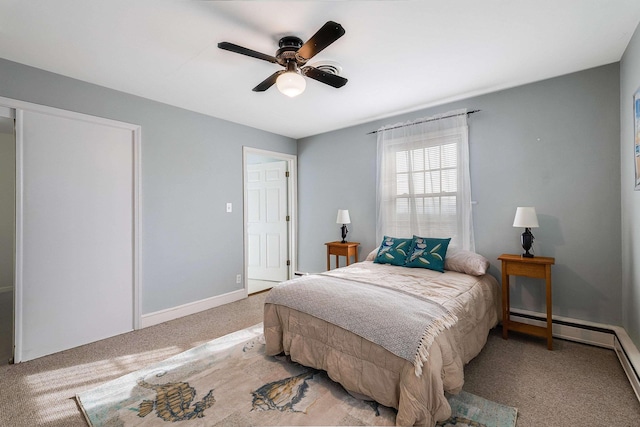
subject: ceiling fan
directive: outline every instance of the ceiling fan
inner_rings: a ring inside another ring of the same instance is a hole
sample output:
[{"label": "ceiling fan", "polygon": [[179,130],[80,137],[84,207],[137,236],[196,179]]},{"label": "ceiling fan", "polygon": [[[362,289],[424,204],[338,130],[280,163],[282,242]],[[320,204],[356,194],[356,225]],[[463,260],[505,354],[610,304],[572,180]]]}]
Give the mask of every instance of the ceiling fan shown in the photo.
[{"label": "ceiling fan", "polygon": [[228,42],[222,42],[218,43],[219,48],[281,65],[286,68],[276,72],[253,88],[256,93],[265,91],[275,84],[282,93],[291,97],[296,96],[303,92],[306,86],[306,82],[302,75],[336,88],[344,86],[348,80],[336,74],[305,64],[312,58],[345,34],[344,28],[336,22],[328,21],[305,43],[299,38],[294,36],[284,36],[279,41],[279,48],[274,56],[265,54]]}]

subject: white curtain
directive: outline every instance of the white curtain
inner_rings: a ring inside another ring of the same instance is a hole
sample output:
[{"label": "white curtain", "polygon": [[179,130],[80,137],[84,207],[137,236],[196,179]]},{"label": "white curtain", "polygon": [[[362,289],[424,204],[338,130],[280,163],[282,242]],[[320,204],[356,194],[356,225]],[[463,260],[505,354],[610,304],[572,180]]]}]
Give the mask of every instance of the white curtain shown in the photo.
[{"label": "white curtain", "polygon": [[452,111],[424,119],[384,127],[378,130],[377,165],[377,223],[376,236],[379,243],[385,235],[396,237],[411,237],[415,234],[423,237],[452,238],[450,246],[475,251],[471,205],[471,193],[469,163],[467,109]]}]

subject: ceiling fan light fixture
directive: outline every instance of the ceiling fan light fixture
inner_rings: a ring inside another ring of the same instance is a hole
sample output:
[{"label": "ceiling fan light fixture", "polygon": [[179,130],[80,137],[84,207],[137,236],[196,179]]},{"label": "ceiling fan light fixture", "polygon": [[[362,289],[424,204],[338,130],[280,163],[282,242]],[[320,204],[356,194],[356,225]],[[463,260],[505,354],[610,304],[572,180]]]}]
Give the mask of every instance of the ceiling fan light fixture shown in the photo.
[{"label": "ceiling fan light fixture", "polygon": [[279,91],[285,95],[290,97],[294,97],[299,95],[305,90],[306,86],[306,82],[303,76],[297,72],[293,71],[288,71],[279,75],[276,81],[276,85]]},{"label": "ceiling fan light fixture", "polygon": [[306,77],[335,88],[343,87],[347,83],[347,79],[338,75],[342,68],[339,64],[331,62],[319,63],[320,68],[316,68],[306,65],[308,61],[344,35],[345,31],[341,25],[333,21],[328,21],[309,39],[304,44],[300,38],[293,36],[284,36],[279,41],[279,48],[274,56],[269,55],[228,42],[218,42],[218,48],[273,63],[285,67],[285,71],[276,71],[251,90],[255,92],[264,92],[275,84],[280,92],[290,97],[296,97],[306,89]]}]

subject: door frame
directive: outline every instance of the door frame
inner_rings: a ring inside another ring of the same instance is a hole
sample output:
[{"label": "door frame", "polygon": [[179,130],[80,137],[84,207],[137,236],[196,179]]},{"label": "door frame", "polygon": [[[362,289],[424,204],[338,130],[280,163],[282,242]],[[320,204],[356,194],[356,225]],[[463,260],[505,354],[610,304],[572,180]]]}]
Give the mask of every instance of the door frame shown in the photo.
[{"label": "door frame", "polygon": [[247,225],[248,213],[247,176],[247,161],[250,154],[258,155],[273,158],[287,162],[287,169],[289,173],[289,179],[287,187],[287,209],[290,220],[288,223],[288,258],[290,261],[288,268],[288,278],[293,278],[294,274],[297,269],[297,156],[283,153],[243,146],[243,213],[243,254],[244,258],[243,263],[243,284],[246,295],[248,295],[248,229]]},{"label": "door frame", "polygon": [[15,109],[16,174],[15,251],[14,298],[14,363],[23,362],[23,345],[22,341],[23,331],[23,266],[24,232],[23,228],[24,202],[24,145],[23,112],[28,111],[52,115],[60,117],[100,124],[130,130],[133,136],[133,163],[132,167],[133,193],[133,240],[132,244],[133,256],[132,264],[133,270],[133,304],[132,311],[133,322],[132,329],[139,329],[141,316],[141,301],[140,288],[142,276],[141,269],[141,171],[141,126],[137,125],[66,110],[3,97],[0,97],[0,106]]}]

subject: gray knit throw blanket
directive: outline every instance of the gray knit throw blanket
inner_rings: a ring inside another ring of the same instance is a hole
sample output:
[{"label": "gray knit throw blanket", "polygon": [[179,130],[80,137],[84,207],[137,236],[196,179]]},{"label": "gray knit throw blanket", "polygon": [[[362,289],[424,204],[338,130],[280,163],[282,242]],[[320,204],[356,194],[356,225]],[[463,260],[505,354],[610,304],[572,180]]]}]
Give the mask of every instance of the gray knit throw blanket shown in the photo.
[{"label": "gray knit throw blanket", "polygon": [[285,306],[298,311],[306,313],[347,330],[384,348],[394,354],[414,364],[416,377],[421,375],[423,363],[427,360],[430,347],[438,334],[458,322],[456,317],[441,305],[430,300],[386,287],[321,275],[309,275],[282,283],[272,288],[264,302]]}]

